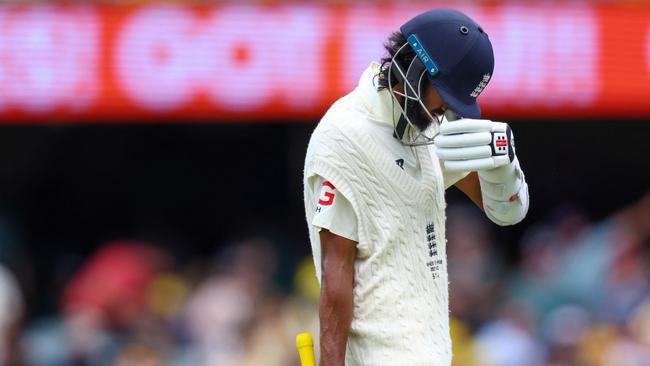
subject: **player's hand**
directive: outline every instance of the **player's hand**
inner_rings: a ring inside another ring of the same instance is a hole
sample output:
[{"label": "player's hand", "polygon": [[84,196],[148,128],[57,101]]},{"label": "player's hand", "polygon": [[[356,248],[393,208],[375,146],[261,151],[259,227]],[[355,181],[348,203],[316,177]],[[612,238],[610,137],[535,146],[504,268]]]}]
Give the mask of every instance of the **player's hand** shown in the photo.
[{"label": "player's hand", "polygon": [[513,161],[515,155],[514,146],[514,139],[510,128],[507,123],[473,119],[461,119],[456,121],[446,122],[440,125],[440,131],[434,140],[438,156],[444,163],[444,167],[450,171],[475,171],[493,169],[506,165]]}]

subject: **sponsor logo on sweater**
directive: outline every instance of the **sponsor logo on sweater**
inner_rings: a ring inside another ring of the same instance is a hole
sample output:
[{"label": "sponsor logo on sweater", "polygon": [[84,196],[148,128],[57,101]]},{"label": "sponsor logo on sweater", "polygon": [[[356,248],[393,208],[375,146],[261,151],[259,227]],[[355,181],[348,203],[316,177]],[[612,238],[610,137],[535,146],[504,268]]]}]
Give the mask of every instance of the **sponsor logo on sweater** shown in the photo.
[{"label": "sponsor logo on sweater", "polygon": [[[322,183],[321,196],[318,202],[319,206],[329,206],[333,204],[335,196],[335,187],[331,182],[327,181],[326,181]],[[320,212],[320,210],[316,211]]]}]

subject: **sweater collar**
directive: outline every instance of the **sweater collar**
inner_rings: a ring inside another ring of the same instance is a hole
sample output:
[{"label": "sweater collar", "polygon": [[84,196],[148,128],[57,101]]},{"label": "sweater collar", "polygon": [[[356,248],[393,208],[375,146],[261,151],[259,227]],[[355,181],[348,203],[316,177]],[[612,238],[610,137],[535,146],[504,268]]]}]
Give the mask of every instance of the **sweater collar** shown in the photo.
[{"label": "sweater collar", "polygon": [[378,75],[380,71],[380,65],[373,61],[367,69],[363,73],[357,86],[357,90],[364,101],[370,116],[372,120],[383,125],[387,125],[393,128],[395,121],[399,120],[401,115],[401,111],[399,107],[393,99],[388,89],[378,90]]}]

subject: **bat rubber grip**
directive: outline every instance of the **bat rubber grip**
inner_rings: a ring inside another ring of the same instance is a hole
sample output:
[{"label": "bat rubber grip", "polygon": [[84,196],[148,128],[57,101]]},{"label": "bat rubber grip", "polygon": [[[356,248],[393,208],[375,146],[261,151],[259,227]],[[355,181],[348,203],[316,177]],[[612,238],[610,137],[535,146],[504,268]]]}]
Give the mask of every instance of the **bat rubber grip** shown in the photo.
[{"label": "bat rubber grip", "polygon": [[316,363],[314,353],[314,347],[313,340],[312,336],[308,333],[302,333],[297,335],[296,340],[296,345],[300,358],[302,366],[316,366]]}]

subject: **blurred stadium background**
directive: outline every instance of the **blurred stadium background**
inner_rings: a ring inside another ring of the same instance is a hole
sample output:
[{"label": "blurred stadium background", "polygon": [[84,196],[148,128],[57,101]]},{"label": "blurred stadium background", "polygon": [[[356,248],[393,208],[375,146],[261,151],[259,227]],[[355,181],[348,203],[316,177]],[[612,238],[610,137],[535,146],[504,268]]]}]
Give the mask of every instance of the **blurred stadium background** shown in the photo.
[{"label": "blurred stadium background", "polygon": [[309,135],[329,104],[355,86],[361,70],[381,55],[383,39],[416,12],[433,7],[455,6],[479,21],[490,34],[496,53],[495,77],[481,99],[485,118],[510,121],[517,135],[518,152],[530,186],[531,209],[524,223],[504,229],[492,225],[453,188],[448,193],[449,271],[455,366],[593,365],[650,366],[650,3],[639,1],[414,2],[368,1],[104,1],[7,1],[0,5],[0,365],[145,365],[298,365],[293,338],[302,330],[317,332],[317,288],[311,263],[302,199],[302,163]]}]

